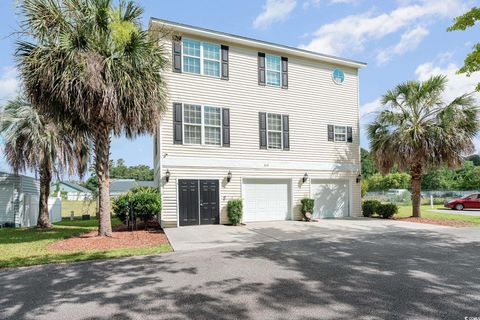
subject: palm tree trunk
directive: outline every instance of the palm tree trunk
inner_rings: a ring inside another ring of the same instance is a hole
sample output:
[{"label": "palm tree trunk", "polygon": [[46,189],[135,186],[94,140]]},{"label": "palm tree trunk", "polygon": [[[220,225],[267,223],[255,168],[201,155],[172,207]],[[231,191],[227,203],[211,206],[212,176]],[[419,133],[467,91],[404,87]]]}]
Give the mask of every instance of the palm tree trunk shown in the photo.
[{"label": "palm tree trunk", "polygon": [[50,193],[50,186],[52,177],[51,166],[48,164],[43,164],[40,170],[40,187],[39,208],[39,212],[37,222],[37,228],[48,228],[52,227],[49,219],[48,200]]},{"label": "palm tree trunk", "polygon": [[109,189],[110,185],[109,170],[109,160],[111,139],[110,138],[110,130],[107,128],[99,128],[95,133],[94,141],[95,163],[96,174],[98,178],[99,218],[99,225],[98,236],[112,236],[112,230],[110,212],[110,202]]},{"label": "palm tree trunk", "polygon": [[412,200],[412,216],[420,218],[421,216],[421,191],[422,173],[422,169],[417,166],[411,169],[411,178]]}]

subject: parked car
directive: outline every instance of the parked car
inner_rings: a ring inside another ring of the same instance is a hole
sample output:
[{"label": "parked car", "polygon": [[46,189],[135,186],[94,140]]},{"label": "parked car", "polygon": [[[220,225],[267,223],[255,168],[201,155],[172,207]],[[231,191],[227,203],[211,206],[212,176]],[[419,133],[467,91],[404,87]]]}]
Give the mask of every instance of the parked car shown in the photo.
[{"label": "parked car", "polygon": [[460,198],[456,198],[451,200],[447,202],[445,202],[444,207],[456,210],[462,210],[466,208],[476,208],[480,209],[480,191],[479,193],[475,193],[464,196]]}]

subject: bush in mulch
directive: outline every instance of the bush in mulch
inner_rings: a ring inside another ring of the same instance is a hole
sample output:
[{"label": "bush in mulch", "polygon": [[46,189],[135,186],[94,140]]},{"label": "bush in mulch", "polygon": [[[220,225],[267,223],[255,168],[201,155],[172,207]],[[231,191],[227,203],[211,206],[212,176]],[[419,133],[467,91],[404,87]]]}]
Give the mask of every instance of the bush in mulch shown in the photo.
[{"label": "bush in mulch", "polygon": [[136,229],[137,225],[137,220],[143,221],[145,228],[147,223],[160,214],[162,206],[160,194],[155,188],[140,187],[132,190],[125,194],[113,199],[112,204],[113,211],[118,218],[125,224],[129,226],[133,225]]}]

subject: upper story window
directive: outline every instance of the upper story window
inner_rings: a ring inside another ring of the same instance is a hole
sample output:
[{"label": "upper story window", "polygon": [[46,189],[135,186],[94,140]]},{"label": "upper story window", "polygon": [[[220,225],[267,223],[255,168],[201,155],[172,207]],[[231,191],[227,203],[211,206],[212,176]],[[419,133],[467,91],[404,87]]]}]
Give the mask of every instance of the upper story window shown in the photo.
[{"label": "upper story window", "polygon": [[220,45],[206,42],[183,38],[182,42],[183,46],[182,54],[183,60],[183,72],[199,74],[216,77],[220,77]]},{"label": "upper story window", "polygon": [[221,108],[208,106],[195,105],[185,104],[183,109],[184,127],[184,144],[190,144],[221,145]]},{"label": "upper story window", "polygon": [[280,86],[281,84],[281,58],[278,56],[271,55],[267,54],[265,57],[266,63],[266,83],[267,85],[276,86]]},{"label": "upper story window", "polygon": [[347,141],[347,127],[343,126],[335,126],[334,129],[334,140],[337,141]]},{"label": "upper story window", "polygon": [[267,132],[268,148],[273,149],[282,149],[282,116],[279,114],[272,114],[268,113],[267,116]]}]

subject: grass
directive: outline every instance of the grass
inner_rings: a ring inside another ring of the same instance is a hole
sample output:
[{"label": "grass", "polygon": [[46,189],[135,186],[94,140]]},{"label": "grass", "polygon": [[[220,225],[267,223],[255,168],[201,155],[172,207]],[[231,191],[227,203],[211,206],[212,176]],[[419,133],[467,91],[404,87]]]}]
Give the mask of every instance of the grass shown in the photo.
[{"label": "grass", "polygon": [[67,200],[63,200],[62,198],[62,217],[70,217],[72,211],[74,212],[74,216],[80,216],[85,213],[87,213],[93,216],[95,216],[96,208],[96,201],[94,200],[77,201]]},{"label": "grass", "polygon": [[[453,220],[469,222],[473,223],[476,226],[480,226],[480,216],[472,216],[459,214],[455,214],[449,213],[449,210],[445,210],[445,213],[441,212],[431,212],[432,209],[430,205],[425,205],[421,207],[421,216],[424,218],[443,220]],[[399,206],[399,213],[395,217],[412,217],[412,206]],[[434,205],[434,209],[444,209],[442,206]]]},{"label": "grass", "polygon": [[[163,244],[155,247],[133,248],[129,248],[106,250],[74,251],[63,252],[47,250],[48,245],[57,241],[94,230],[98,227],[98,223],[96,219],[88,220],[64,220],[55,224],[53,228],[46,230],[42,230],[34,228],[8,228],[0,229],[0,268],[25,266],[41,264],[79,261],[120,257],[143,255],[168,252],[172,250],[170,244]],[[113,226],[121,224],[119,220],[115,218],[112,221]]]}]

